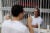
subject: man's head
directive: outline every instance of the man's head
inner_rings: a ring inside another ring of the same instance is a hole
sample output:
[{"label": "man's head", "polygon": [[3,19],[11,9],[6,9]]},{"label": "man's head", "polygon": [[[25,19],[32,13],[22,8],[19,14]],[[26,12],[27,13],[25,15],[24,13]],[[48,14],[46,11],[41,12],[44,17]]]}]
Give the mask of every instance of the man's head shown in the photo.
[{"label": "man's head", "polygon": [[16,5],[12,6],[11,12],[13,17],[19,17],[19,19],[22,19],[24,15],[23,7],[19,5]]},{"label": "man's head", "polygon": [[36,9],[35,7],[34,14],[36,17],[40,16],[40,11],[37,7]]},{"label": "man's head", "polygon": [[6,20],[7,20],[11,19],[9,14],[8,14],[4,16]]}]

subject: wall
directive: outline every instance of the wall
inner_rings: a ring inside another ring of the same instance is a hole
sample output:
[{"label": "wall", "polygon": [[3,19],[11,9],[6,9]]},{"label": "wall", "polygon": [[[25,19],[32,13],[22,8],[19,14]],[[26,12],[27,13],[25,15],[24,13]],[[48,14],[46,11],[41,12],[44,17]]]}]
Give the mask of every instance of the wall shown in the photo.
[{"label": "wall", "polygon": [[2,21],[2,11],[1,6],[2,8],[1,0],[0,1],[0,24]]}]

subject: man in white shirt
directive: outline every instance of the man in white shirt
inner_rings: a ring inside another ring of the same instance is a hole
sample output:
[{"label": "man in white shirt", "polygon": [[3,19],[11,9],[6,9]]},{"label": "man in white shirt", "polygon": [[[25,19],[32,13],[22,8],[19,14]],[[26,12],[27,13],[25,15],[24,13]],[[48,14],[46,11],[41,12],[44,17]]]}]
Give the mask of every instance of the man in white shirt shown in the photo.
[{"label": "man in white shirt", "polygon": [[[28,17],[28,28],[23,24],[22,25],[21,21],[23,18],[24,14],[23,7],[19,5],[14,5],[11,10],[12,16],[13,16],[12,20],[8,21],[2,23],[2,31],[1,29],[2,32],[0,33],[33,33],[33,31],[30,21],[31,23],[31,19],[32,18]],[[29,30],[27,29],[29,28]]]},{"label": "man in white shirt", "polygon": [[43,21],[41,17],[40,16],[40,11],[37,7],[34,11],[34,16],[32,16],[32,26],[36,28],[38,28],[38,24],[42,24],[42,20]]}]

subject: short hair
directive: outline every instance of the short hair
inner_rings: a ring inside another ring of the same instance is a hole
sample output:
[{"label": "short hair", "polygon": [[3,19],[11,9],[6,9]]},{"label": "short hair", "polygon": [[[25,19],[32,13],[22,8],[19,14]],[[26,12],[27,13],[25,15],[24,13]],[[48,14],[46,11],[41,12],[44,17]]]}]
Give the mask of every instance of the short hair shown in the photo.
[{"label": "short hair", "polygon": [[11,10],[12,16],[16,17],[21,13],[23,13],[23,7],[20,5],[15,5],[13,6],[12,6]]},{"label": "short hair", "polygon": [[37,8],[38,14],[39,17],[40,15],[40,9]]},{"label": "short hair", "polygon": [[34,8],[37,10],[38,14],[39,17],[40,15],[40,9],[38,8]]}]

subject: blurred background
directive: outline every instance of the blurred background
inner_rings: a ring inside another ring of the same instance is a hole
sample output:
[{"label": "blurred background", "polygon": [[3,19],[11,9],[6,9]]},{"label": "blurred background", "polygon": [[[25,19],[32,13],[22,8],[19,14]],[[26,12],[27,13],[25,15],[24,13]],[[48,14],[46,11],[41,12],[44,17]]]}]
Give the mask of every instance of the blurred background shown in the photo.
[{"label": "blurred background", "polygon": [[21,5],[25,8],[23,8],[25,12],[25,16],[27,16],[24,18],[22,23],[26,24],[28,22],[24,21],[26,20],[28,13],[32,15],[33,15],[34,8],[39,8],[40,10],[40,15],[43,19],[44,22],[42,23],[41,28],[45,28],[46,30],[48,24],[50,27],[50,0],[0,0],[0,24],[3,23],[4,19],[4,17],[6,14],[10,14],[11,16],[11,7],[16,4],[19,5]]}]

